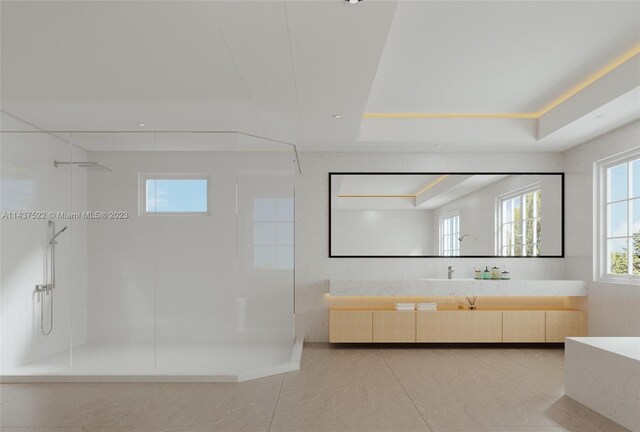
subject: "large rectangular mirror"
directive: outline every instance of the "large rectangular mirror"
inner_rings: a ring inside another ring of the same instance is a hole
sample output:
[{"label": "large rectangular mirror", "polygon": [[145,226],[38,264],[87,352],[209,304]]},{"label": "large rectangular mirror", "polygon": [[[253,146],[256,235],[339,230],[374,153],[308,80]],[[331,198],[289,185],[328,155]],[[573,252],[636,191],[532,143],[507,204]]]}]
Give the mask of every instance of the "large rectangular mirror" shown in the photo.
[{"label": "large rectangular mirror", "polygon": [[329,173],[330,212],[329,217],[329,257],[564,257],[564,173],[426,173]]}]

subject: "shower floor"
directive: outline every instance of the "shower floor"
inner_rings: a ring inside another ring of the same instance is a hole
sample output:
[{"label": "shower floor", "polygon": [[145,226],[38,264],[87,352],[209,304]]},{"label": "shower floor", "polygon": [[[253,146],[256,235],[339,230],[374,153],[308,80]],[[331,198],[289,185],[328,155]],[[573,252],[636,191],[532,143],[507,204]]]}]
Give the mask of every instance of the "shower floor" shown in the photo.
[{"label": "shower floor", "polygon": [[299,369],[299,365],[302,347],[301,341],[293,342],[248,342],[197,344],[121,345],[99,344],[87,344],[74,347],[72,351],[68,350],[20,367],[2,371],[2,382],[21,381],[221,381],[242,381]]}]

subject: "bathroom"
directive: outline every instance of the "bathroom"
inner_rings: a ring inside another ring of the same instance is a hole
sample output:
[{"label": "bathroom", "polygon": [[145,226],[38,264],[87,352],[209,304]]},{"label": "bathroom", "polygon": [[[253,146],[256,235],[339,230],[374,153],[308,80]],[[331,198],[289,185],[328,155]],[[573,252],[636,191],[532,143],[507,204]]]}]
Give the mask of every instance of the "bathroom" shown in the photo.
[{"label": "bathroom", "polygon": [[[640,296],[636,244],[640,178],[640,10],[637,2],[418,2],[333,0],[268,2],[1,2],[3,75],[0,120],[0,385],[2,430],[123,430],[472,431],[487,430],[640,431],[635,383],[640,384]],[[516,197],[535,206],[518,214],[530,236],[513,234],[503,209]]]}]

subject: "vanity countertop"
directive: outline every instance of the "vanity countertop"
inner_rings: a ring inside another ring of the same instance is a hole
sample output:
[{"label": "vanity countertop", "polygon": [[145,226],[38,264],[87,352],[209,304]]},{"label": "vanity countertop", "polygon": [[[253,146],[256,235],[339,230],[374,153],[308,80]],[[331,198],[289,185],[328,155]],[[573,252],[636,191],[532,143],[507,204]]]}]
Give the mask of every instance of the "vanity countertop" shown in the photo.
[{"label": "vanity countertop", "polygon": [[573,280],[504,280],[446,279],[419,279],[417,280],[393,281],[346,281],[330,280],[330,296],[337,296],[473,296],[587,296],[587,285],[585,281]]}]

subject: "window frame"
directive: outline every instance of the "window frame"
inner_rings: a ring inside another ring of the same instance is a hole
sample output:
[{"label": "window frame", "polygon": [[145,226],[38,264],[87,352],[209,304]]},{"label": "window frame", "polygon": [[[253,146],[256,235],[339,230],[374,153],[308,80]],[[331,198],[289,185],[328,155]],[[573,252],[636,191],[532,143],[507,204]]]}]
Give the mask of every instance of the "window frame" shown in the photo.
[{"label": "window frame", "polygon": [[[149,216],[153,217],[160,216],[211,216],[211,178],[210,174],[204,173],[140,173],[138,181],[138,213],[140,217]],[[151,212],[147,211],[147,192],[146,185],[148,180],[206,180],[207,184],[207,189],[206,196],[207,200],[206,205],[206,211],[190,211],[156,212],[158,211]]]},{"label": "window frame", "polygon": [[[595,192],[594,207],[595,220],[594,225],[594,271],[593,280],[598,282],[630,284],[635,285],[640,284],[640,275],[626,274],[608,274],[608,262],[607,245],[609,238],[607,233],[608,221],[608,204],[607,200],[608,178],[607,172],[610,168],[627,163],[629,167],[631,161],[640,160],[640,147],[605,159],[594,163],[594,188]],[[628,171],[627,178],[627,198],[612,202],[627,202],[627,227],[629,233],[631,221],[631,201],[640,197],[631,198],[632,175]],[[628,269],[632,269],[633,251],[632,249],[627,251]],[[627,240],[633,236],[626,236]]]},{"label": "window frame", "polygon": [[457,210],[446,214],[439,217],[439,256],[454,257],[460,257],[460,242],[457,243],[457,248],[450,249],[453,252],[457,252],[457,254],[449,255],[444,254],[445,249],[444,246],[444,225],[447,220],[457,217],[458,238],[460,234],[460,214],[459,210]]},{"label": "window frame", "polygon": [[[518,197],[522,198],[529,193],[539,191],[542,193],[542,186],[541,182],[536,182],[514,190],[496,197],[496,216],[495,255],[499,257],[514,258],[518,257],[533,258],[537,258],[544,256],[542,252],[542,236],[539,243],[532,243],[535,251],[535,245],[540,245],[540,253],[537,255],[504,255],[503,252],[504,247],[502,242],[503,220],[503,202]],[[542,222],[542,211],[540,215],[537,219],[534,215],[533,220],[539,219]],[[526,244],[522,243],[523,251],[525,249]],[[523,198],[520,202],[524,203]]]}]

